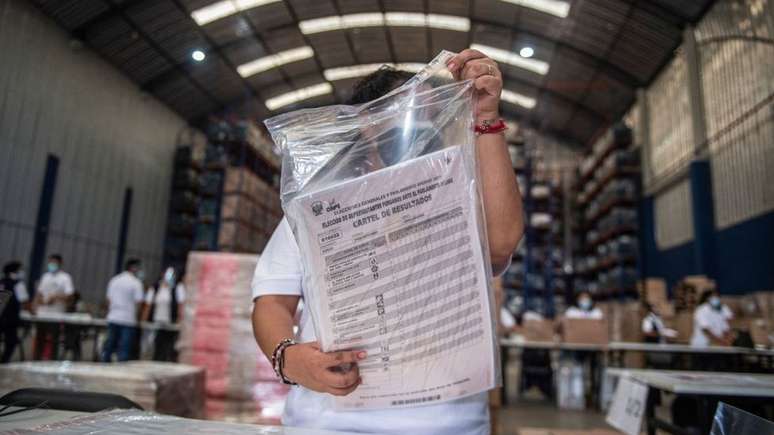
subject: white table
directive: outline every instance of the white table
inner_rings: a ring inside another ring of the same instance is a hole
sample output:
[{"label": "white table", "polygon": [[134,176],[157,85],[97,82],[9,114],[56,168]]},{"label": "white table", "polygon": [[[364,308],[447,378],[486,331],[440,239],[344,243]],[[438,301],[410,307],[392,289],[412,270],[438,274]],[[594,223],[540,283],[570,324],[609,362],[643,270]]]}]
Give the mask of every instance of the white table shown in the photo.
[{"label": "white table", "polygon": [[[693,358],[701,358],[702,355],[726,355],[730,357],[734,356],[738,357],[737,365],[743,364],[742,356],[756,357],[760,366],[770,369],[774,369],[774,350],[761,348],[748,348],[725,346],[718,346],[696,347],[684,344],[658,343],[618,342],[611,342],[607,347],[608,351],[611,355],[610,362],[623,367],[624,355],[627,352],[660,353],[665,353],[683,355],[687,355]],[[696,368],[694,364],[688,368]]]},{"label": "white table", "polygon": [[[95,318],[88,314],[82,313],[50,313],[32,314],[26,311],[22,311],[20,316],[22,320],[34,325],[39,324],[49,324],[54,323],[63,325],[90,329],[93,336],[94,343],[92,360],[97,362],[98,358],[97,348],[99,348],[98,337],[98,330],[108,327],[108,321],[103,318]],[[155,322],[140,322],[139,327],[140,330],[157,331],[161,330],[175,332],[180,332],[180,325],[174,324]]]},{"label": "white table", "polygon": [[[38,430],[42,433],[75,435],[80,434],[86,435],[110,427],[110,433],[119,435],[137,433],[167,435],[176,433],[238,435],[244,434],[257,435],[340,435],[347,434],[343,432],[275,426],[246,424],[239,424],[190,419],[168,416],[137,410],[128,410],[104,412],[90,414],[86,413],[44,409],[31,409],[5,417],[0,417],[0,431],[27,430]],[[5,411],[22,409],[12,407]]]},{"label": "white table", "polygon": [[702,433],[709,433],[715,409],[709,405],[719,398],[754,398],[770,402],[774,397],[774,374],[711,372],[626,369],[608,369],[606,373],[610,375],[626,376],[648,386],[650,390],[646,411],[648,432],[649,435],[655,434],[657,428],[669,431],[671,433],[682,433],[683,429],[655,417],[653,391],[658,390],[674,394],[694,396],[699,399],[699,421]]},{"label": "white table", "polygon": [[[510,351],[513,351],[515,358],[521,359],[522,352],[525,350],[545,350],[550,352],[551,367],[555,369],[559,367],[560,361],[560,355],[562,351],[571,352],[587,352],[590,356],[587,361],[591,369],[590,387],[595,398],[599,389],[599,382],[598,367],[605,365],[605,360],[607,345],[599,343],[568,343],[557,341],[531,341],[525,340],[522,336],[517,335],[506,338],[502,338],[500,342],[502,349],[503,366],[507,368]],[[521,389],[520,384],[516,388]]]}]

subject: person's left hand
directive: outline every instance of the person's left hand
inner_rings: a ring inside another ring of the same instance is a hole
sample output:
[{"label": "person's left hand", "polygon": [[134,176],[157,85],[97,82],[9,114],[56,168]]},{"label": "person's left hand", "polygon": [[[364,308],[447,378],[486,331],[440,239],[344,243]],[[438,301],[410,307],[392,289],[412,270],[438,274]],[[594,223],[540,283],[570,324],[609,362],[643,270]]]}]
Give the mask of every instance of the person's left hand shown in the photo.
[{"label": "person's left hand", "polygon": [[465,49],[453,57],[447,62],[447,66],[456,79],[464,80],[473,79],[477,97],[476,116],[476,122],[493,121],[499,118],[499,109],[500,95],[503,87],[502,74],[498,67],[497,63],[479,51],[471,49]]}]

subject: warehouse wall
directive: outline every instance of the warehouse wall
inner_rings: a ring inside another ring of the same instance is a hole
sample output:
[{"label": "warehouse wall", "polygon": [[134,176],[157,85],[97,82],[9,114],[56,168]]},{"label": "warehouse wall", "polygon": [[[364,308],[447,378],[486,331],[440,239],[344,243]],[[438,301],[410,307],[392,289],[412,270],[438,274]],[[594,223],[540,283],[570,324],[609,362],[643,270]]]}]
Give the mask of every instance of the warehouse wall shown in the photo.
[{"label": "warehouse wall", "polygon": [[[686,170],[694,147],[708,159],[710,174],[707,180],[693,180],[693,189],[711,189],[712,209],[691,210],[691,198],[698,193],[688,189],[679,202],[667,200],[674,189],[663,189],[643,200],[643,222],[651,218],[652,225],[644,224],[646,231],[644,275],[666,277],[670,282],[697,271],[697,244],[685,225],[687,212],[699,214],[691,218],[711,219],[714,229],[703,242],[702,249],[711,249],[712,273],[723,293],[738,294],[774,288],[774,268],[771,259],[771,248],[774,243],[774,113],[774,9],[771,2],[752,0],[731,0],[716,3],[694,30],[699,58],[701,91],[704,102],[707,143],[697,145],[685,131],[690,122],[690,106],[685,107],[683,93],[664,83],[664,77],[677,77],[682,74],[680,64],[685,62],[679,55],[647,92],[650,113],[656,126],[651,126],[651,149],[646,162],[656,167],[643,180],[648,188],[682,170],[682,185],[688,186],[688,180],[698,174]],[[677,98],[673,106],[658,105],[668,98]],[[676,134],[681,137],[677,145],[668,139]],[[664,204],[670,204],[671,210],[664,210]],[[674,130],[673,134],[663,133],[670,128]]]},{"label": "warehouse wall", "polygon": [[86,300],[97,301],[102,299],[106,282],[114,271],[124,193],[127,187],[134,189],[127,243],[127,256],[138,256],[146,262],[149,277],[158,273],[164,234],[174,146],[185,121],[154,99],[141,92],[130,81],[88,49],[75,47],[64,32],[27,2],[20,0],[0,1],[0,134],[0,262],[18,258],[28,263],[32,247],[34,229],[47,156],[54,155],[60,159],[46,253],[59,252],[65,257],[65,268],[73,275],[74,283]]}]

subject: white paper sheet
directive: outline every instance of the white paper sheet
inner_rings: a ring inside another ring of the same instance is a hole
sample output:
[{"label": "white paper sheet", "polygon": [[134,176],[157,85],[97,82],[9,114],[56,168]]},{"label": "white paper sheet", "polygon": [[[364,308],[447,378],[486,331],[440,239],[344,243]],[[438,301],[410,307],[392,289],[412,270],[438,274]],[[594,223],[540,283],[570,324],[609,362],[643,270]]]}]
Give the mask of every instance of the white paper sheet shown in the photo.
[{"label": "white paper sheet", "polygon": [[363,383],[353,394],[335,400],[338,409],[399,407],[442,402],[481,392],[495,387],[497,377],[492,314],[487,282],[491,277],[483,257],[478,196],[471,168],[465,165],[461,147],[455,146],[378,171],[321,191],[297,197],[290,204],[292,214],[297,217],[294,229],[300,249],[309,254],[305,272],[308,301],[322,350],[365,349],[370,356],[359,365]]}]

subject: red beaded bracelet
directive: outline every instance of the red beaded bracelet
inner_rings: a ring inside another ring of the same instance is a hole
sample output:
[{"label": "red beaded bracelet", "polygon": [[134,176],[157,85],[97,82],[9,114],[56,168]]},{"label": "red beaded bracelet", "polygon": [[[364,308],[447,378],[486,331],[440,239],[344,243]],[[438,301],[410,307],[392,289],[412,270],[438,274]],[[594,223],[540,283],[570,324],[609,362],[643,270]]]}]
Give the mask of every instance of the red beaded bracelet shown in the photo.
[{"label": "red beaded bracelet", "polygon": [[499,133],[505,131],[507,127],[503,119],[498,119],[495,123],[489,120],[485,120],[479,125],[475,125],[475,132],[477,135]]}]

